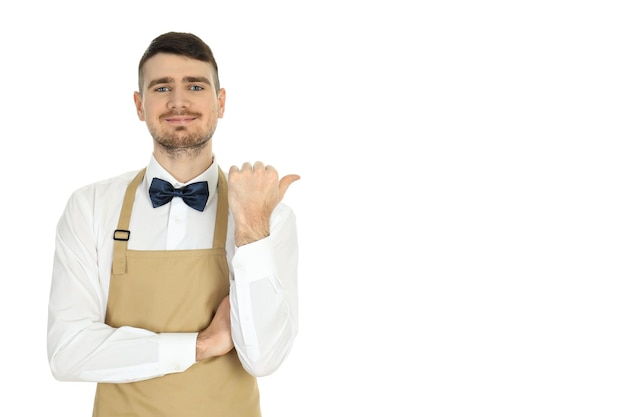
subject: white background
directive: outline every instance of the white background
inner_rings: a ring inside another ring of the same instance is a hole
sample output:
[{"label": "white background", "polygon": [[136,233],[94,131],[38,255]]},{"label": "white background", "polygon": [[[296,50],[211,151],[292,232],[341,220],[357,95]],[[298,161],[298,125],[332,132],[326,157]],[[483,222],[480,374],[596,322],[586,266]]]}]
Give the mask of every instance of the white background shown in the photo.
[{"label": "white background", "polygon": [[169,30],[199,34],[214,50],[227,96],[226,112],[214,137],[214,149],[222,166],[257,160],[275,165],[281,174],[298,173],[303,179],[293,184],[284,200],[297,212],[301,253],[300,270],[301,330],[291,356],[274,375],[260,379],[264,417],[353,416],[626,416],[625,259],[626,247],[625,148],[626,82],[626,15],[619,1],[398,1],[167,1],[85,2],[81,1],[4,2],[0,12],[2,177],[5,188],[2,199],[3,238],[0,306],[3,389],[0,415],[90,417],[95,384],[54,381],[47,365],[45,333],[55,227],[70,192],[82,185],[146,165],[152,142],[132,103],[138,60],[152,38]]}]

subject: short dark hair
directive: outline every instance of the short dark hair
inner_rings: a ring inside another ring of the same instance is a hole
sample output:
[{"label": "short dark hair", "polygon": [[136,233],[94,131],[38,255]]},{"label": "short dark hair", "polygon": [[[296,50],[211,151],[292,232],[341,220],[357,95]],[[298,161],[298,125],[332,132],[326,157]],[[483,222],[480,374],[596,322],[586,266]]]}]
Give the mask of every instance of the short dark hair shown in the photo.
[{"label": "short dark hair", "polygon": [[179,55],[209,63],[213,67],[215,74],[215,87],[218,92],[220,87],[218,72],[218,67],[210,47],[200,38],[194,34],[181,32],[167,32],[153,39],[141,58],[139,64],[138,69],[139,91],[142,92],[143,76],[143,67],[146,61],[158,53],[167,53]]}]

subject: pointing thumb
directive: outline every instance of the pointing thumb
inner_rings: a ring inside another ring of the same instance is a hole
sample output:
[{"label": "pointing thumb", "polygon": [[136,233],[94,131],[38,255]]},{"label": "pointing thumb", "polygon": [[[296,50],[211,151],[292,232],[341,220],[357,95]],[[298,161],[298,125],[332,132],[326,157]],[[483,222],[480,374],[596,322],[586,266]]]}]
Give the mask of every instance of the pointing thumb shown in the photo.
[{"label": "pointing thumb", "polygon": [[290,175],[285,175],[279,182],[279,195],[281,201],[283,197],[289,186],[295,181],[300,179],[300,176],[295,174],[288,174]]}]

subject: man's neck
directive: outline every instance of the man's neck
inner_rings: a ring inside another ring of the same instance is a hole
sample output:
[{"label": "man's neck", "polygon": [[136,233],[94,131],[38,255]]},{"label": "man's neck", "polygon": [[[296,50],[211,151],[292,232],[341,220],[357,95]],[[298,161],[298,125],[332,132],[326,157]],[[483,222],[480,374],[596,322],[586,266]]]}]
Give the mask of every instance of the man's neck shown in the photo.
[{"label": "man's neck", "polygon": [[155,148],[153,154],[155,158],[163,168],[169,172],[175,179],[181,183],[186,183],[199,175],[210,167],[213,162],[213,156],[211,146],[206,146],[199,152],[184,152],[186,151],[171,153],[159,148]]}]

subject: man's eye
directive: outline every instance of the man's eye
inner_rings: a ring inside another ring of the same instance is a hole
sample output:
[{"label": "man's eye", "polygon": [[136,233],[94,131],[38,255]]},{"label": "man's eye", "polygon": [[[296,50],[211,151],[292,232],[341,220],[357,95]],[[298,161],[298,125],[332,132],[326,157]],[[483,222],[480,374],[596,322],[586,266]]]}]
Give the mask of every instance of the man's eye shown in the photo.
[{"label": "man's eye", "polygon": [[162,87],[158,87],[154,90],[157,92],[165,92],[169,91],[169,87],[163,86]]},{"label": "man's eye", "polygon": [[189,88],[193,91],[200,91],[204,89],[202,86],[196,85],[194,85]]}]

